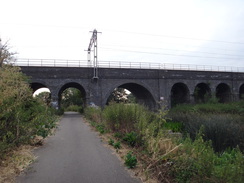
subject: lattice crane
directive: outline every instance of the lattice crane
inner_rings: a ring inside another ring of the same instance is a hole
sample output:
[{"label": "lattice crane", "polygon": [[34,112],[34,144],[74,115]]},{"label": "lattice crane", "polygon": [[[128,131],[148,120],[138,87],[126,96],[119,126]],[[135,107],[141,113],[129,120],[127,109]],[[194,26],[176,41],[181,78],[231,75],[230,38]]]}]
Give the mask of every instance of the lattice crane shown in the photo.
[{"label": "lattice crane", "polygon": [[96,28],[95,30],[94,28],[93,32],[91,31],[92,32],[92,36],[90,40],[90,42],[88,48],[88,62],[91,62],[90,57],[92,47],[94,46],[94,61],[93,59],[94,72],[93,79],[98,79],[98,67],[97,52],[97,33],[101,33],[102,32],[97,32]]}]

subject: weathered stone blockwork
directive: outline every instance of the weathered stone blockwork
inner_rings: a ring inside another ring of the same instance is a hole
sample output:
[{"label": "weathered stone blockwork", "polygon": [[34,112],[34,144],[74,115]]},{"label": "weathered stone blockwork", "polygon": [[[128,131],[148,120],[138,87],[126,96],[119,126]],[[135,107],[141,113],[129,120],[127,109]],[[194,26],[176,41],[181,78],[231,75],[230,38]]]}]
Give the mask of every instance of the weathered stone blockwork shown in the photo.
[{"label": "weathered stone blockwork", "polygon": [[118,87],[122,87],[131,91],[138,99],[140,101],[151,108],[155,108],[160,100],[164,100],[170,107],[174,103],[191,102],[195,102],[198,100],[204,100],[204,95],[217,96],[223,102],[234,101],[239,100],[244,94],[244,73],[218,72],[191,71],[139,69],[122,69],[102,68],[98,68],[98,79],[93,79],[93,68],[40,67],[21,67],[22,71],[31,78],[31,85],[34,91],[44,86],[50,89],[53,102],[54,101],[59,102],[62,91],[69,87],[74,87],[80,89],[87,104],[94,103],[99,106],[104,106],[106,103],[109,96],[114,89]]}]

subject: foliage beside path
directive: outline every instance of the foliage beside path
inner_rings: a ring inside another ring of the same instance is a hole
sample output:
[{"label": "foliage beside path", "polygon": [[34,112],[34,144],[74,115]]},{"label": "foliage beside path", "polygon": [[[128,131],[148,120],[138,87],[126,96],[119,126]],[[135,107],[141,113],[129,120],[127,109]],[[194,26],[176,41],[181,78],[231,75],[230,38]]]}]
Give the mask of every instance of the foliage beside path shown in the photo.
[{"label": "foliage beside path", "polygon": [[1,166],[11,151],[12,151],[21,146],[30,144],[35,145],[36,142],[40,143],[40,141],[36,141],[37,137],[45,138],[51,131],[55,127],[56,117],[53,110],[49,107],[37,99],[33,98],[32,94],[32,90],[29,86],[28,79],[24,74],[20,72],[20,68],[9,65],[3,64],[0,68],[0,166]]},{"label": "foliage beside path", "polygon": [[141,169],[148,178],[156,178],[158,182],[222,182],[244,182],[244,158],[242,153],[238,147],[227,150],[220,153],[215,152],[210,141],[204,141],[204,127],[201,128],[193,139],[188,136],[183,136],[179,133],[174,133],[168,127],[174,127],[175,124],[171,125],[169,121],[166,117],[167,111],[161,110],[157,113],[153,113],[149,111],[142,106],[135,104],[113,104],[108,106],[104,110],[93,108],[89,108],[85,109],[85,116],[90,120],[92,125],[101,133],[112,133],[113,138],[107,143],[120,142],[126,145],[130,148],[131,154],[137,158]]}]

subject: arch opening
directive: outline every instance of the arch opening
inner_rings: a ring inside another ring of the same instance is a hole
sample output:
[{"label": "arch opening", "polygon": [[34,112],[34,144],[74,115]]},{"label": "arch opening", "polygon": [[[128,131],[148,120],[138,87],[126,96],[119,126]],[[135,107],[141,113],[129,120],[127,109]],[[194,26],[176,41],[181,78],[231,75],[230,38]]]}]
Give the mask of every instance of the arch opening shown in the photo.
[{"label": "arch opening", "polygon": [[171,107],[173,107],[177,105],[178,104],[189,103],[190,99],[190,93],[188,87],[183,83],[178,83],[174,84],[171,90]]},{"label": "arch opening", "polygon": [[194,93],[194,97],[195,103],[204,103],[208,101],[211,97],[211,91],[209,85],[208,85],[205,83],[199,83],[195,88]]},{"label": "arch opening", "polygon": [[216,89],[216,97],[220,103],[226,103],[231,101],[231,91],[230,87],[226,84],[224,83],[222,83],[218,85]]},{"label": "arch opening", "polygon": [[31,83],[30,86],[32,88],[33,92],[33,97],[34,97],[44,102],[45,104],[50,105],[51,101],[51,94],[50,89],[45,86],[44,84],[38,83]]},{"label": "arch opening", "polygon": [[73,110],[77,111],[84,108],[86,103],[86,94],[85,90],[81,85],[77,83],[72,82],[64,85],[63,85],[59,91],[58,95],[58,99],[59,107],[60,107],[65,110]]},{"label": "arch opening", "polygon": [[244,84],[242,84],[239,91],[239,98],[242,100],[244,100]]},{"label": "arch opening", "polygon": [[153,97],[149,90],[148,90],[144,87],[138,84],[134,83],[125,83],[127,84],[123,84],[115,88],[108,98],[106,104],[108,105],[111,100],[115,100],[115,102],[120,102],[137,103],[145,106],[152,110],[156,108],[156,102]]}]

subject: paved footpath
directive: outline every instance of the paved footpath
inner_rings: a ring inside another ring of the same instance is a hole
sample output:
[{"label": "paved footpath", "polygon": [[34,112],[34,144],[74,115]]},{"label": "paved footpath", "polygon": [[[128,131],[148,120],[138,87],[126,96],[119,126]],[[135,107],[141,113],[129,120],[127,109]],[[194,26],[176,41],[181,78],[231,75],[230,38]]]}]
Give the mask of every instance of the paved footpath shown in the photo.
[{"label": "paved footpath", "polygon": [[21,183],[139,183],[140,181],[131,177],[122,163],[117,158],[110,149],[105,147],[95,132],[91,131],[90,127],[82,121],[82,116],[77,113],[71,112],[64,113],[64,115],[57,130],[55,135],[49,138],[44,145],[34,152],[38,158],[27,171],[17,178],[16,182]]}]

